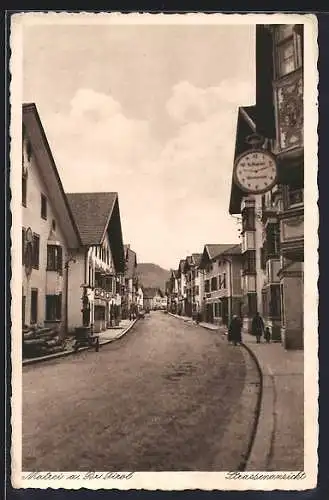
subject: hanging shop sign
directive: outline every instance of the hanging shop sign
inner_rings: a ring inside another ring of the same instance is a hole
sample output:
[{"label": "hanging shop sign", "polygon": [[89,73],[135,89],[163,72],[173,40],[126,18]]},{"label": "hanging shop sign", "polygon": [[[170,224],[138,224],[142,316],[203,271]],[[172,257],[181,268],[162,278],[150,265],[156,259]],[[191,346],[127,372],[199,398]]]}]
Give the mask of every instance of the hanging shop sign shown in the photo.
[{"label": "hanging shop sign", "polygon": [[251,143],[252,147],[237,157],[234,166],[234,179],[236,184],[245,192],[251,194],[262,194],[272,189],[278,180],[278,172],[276,159],[273,154],[266,150],[261,148],[256,148],[254,144],[259,144],[260,139],[258,137],[249,139],[249,143]]}]

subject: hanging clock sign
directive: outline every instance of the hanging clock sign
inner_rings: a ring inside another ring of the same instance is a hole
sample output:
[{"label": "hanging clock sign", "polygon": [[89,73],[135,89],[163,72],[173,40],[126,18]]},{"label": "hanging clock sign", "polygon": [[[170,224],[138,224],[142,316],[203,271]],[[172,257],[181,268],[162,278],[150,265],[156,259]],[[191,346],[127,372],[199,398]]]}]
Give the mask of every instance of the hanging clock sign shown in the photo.
[{"label": "hanging clock sign", "polygon": [[236,184],[244,191],[251,194],[262,194],[272,189],[277,182],[278,176],[277,165],[275,157],[269,152],[267,150],[253,148],[238,156],[234,165],[234,179]]}]

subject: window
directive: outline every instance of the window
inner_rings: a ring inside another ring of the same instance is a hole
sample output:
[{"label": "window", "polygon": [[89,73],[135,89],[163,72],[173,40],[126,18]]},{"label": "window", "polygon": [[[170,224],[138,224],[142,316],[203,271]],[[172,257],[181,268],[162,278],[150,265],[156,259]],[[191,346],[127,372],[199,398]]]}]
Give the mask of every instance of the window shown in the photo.
[{"label": "window", "polygon": [[40,237],[38,234],[34,233],[33,232],[32,243],[32,267],[35,269],[39,269],[39,262],[40,244]]},{"label": "window", "polygon": [[46,220],[47,218],[47,199],[45,195],[41,194],[41,217]]},{"label": "window", "polygon": [[211,290],[209,290],[210,286],[208,285],[210,285],[209,280],[205,280],[204,285],[205,292],[207,293]]},{"label": "window", "polygon": [[56,222],[54,218],[52,221],[52,227],[53,231],[56,231]]},{"label": "window", "polygon": [[245,252],[244,256],[243,269],[244,273],[251,274],[255,274],[256,272],[256,254],[255,250],[249,250]]},{"label": "window", "polygon": [[302,43],[303,27],[295,29],[293,25],[278,25],[276,32],[276,44],[277,66],[277,77],[281,77],[296,70],[297,68],[302,66],[302,56],[303,48]]},{"label": "window", "polygon": [[279,76],[283,76],[295,70],[294,41],[292,37],[287,40],[281,43],[278,47],[278,70]]},{"label": "window", "polygon": [[211,291],[216,291],[218,288],[218,282],[217,277],[213,277],[211,280]]},{"label": "window", "polygon": [[24,175],[22,177],[22,204],[25,208],[27,205],[27,177],[28,176]]},{"label": "window", "polygon": [[62,294],[58,294],[60,295],[46,295],[46,321],[57,321],[61,320],[62,314]]},{"label": "window", "polygon": [[227,289],[226,288],[226,273],[223,273],[223,276],[221,284],[221,288]]},{"label": "window", "polygon": [[32,289],[31,292],[31,307],[30,322],[31,324],[35,324],[37,323],[38,313],[38,290],[36,289]]},{"label": "window", "polygon": [[60,274],[62,274],[62,268],[63,264],[62,260],[62,247],[61,247],[57,245],[47,245],[47,271],[56,271]]},{"label": "window", "polygon": [[280,242],[280,228],[279,223],[272,223],[267,226],[266,233],[266,250],[267,258],[269,258],[269,256],[277,256],[279,252]]},{"label": "window", "polygon": [[303,188],[295,187],[289,187],[288,190],[288,206],[291,207],[303,204],[304,200],[303,193]]}]

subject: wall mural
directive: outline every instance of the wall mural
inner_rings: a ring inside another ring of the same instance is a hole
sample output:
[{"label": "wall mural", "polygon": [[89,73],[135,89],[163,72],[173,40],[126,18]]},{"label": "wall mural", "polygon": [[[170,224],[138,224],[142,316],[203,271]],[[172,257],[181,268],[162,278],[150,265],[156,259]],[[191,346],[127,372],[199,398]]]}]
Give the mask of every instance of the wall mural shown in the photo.
[{"label": "wall mural", "polygon": [[284,150],[296,146],[302,146],[303,142],[303,81],[301,75],[296,80],[279,87],[277,91],[278,125],[279,129],[279,135],[280,149]]}]

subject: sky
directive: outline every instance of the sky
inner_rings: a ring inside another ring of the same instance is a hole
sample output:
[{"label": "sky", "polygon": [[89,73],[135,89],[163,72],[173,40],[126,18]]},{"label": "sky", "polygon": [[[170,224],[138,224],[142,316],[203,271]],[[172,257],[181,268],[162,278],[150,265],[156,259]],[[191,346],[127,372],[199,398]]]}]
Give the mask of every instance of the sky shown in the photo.
[{"label": "sky", "polygon": [[23,101],[36,103],[64,188],[66,192],[118,191],[124,243],[130,243],[140,262],[153,262],[167,269],[178,267],[179,260],[193,253],[202,253],[205,243],[239,243],[237,221],[228,213],[238,106],[254,104],[255,100],[255,69],[254,26],[242,25],[88,25],[57,25],[43,25],[24,26],[23,73]]}]

